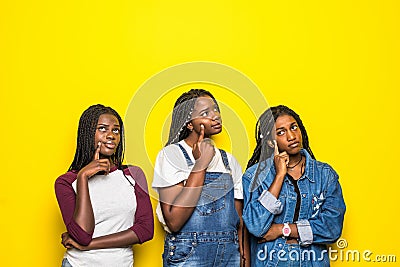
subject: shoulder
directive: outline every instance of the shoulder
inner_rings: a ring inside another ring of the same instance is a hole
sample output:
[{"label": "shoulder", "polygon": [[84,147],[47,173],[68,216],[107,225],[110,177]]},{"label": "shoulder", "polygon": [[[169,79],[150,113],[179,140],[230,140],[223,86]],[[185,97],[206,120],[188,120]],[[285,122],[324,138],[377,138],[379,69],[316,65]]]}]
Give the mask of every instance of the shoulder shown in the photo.
[{"label": "shoulder", "polygon": [[[157,173],[168,173],[179,171],[188,171],[188,166],[187,161],[183,152],[180,147],[176,144],[172,144],[163,148],[158,154],[156,159],[154,168]],[[192,152],[186,150],[187,155],[190,157]]]},{"label": "shoulder", "polygon": [[226,150],[220,149],[218,150],[223,151],[226,153],[226,154],[229,161],[229,163],[235,164],[239,164],[236,158],[230,153],[225,151]]},{"label": "shoulder", "polygon": [[122,168],[124,174],[127,175],[132,176],[134,178],[138,176],[145,176],[143,171],[139,166],[133,165],[124,165]]},{"label": "shoulder", "polygon": [[143,170],[138,166],[132,165],[125,165],[127,166],[123,166],[123,171],[125,175],[130,176],[135,184],[135,188],[137,189],[140,188],[147,193],[148,193],[148,189],[146,177]]},{"label": "shoulder", "polygon": [[[227,157],[229,164],[232,169],[236,169],[240,168],[240,172],[242,169],[239,163],[235,157],[230,153],[225,151],[226,150],[221,149],[217,149],[220,153],[225,153]],[[222,158],[222,154],[221,155]]]},{"label": "shoulder", "polygon": [[178,144],[172,144],[162,148],[158,153],[157,155],[156,162],[172,161],[172,162],[184,160],[184,156]]},{"label": "shoulder", "polygon": [[174,155],[179,153],[180,154],[181,154],[181,150],[178,144],[178,143],[174,144],[171,144],[167,146],[164,147],[159,151],[158,156],[163,155],[170,155],[170,154]]},{"label": "shoulder", "polygon": [[60,176],[56,179],[54,187],[56,195],[62,195],[69,194],[74,191],[72,184],[76,179],[77,177],[78,172],[70,171],[68,171],[68,172]]},{"label": "shoulder", "polygon": [[70,185],[76,180],[78,172],[76,171],[68,171],[68,172],[58,177],[55,182],[56,186],[58,184],[68,184]]},{"label": "shoulder", "polygon": [[273,169],[273,173],[275,173],[275,167],[272,158],[268,158],[268,159],[262,162],[259,162],[253,165],[246,169],[244,176],[245,176],[251,179],[256,173],[258,169],[259,170],[259,174],[257,175],[267,176]]},{"label": "shoulder", "polygon": [[321,182],[325,182],[330,183],[339,179],[339,177],[337,173],[331,165],[325,162],[309,158],[309,162],[310,166],[311,167],[310,172],[314,179],[321,179]]}]

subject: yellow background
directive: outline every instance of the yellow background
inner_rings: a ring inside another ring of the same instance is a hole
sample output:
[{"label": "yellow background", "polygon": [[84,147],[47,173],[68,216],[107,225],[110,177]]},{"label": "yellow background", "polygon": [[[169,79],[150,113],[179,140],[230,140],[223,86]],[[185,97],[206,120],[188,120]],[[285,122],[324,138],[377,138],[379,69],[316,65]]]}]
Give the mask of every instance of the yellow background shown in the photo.
[{"label": "yellow background", "polygon": [[[0,106],[2,111],[1,142],[0,233],[0,266],[59,266],[64,250],[60,243],[60,235],[64,229],[54,194],[53,186],[55,179],[67,169],[73,158],[78,120],[81,112],[93,103],[102,103],[114,107],[123,117],[136,90],[153,75],[173,65],[194,61],[218,62],[232,67],[247,75],[259,86],[270,105],[287,104],[300,114],[308,130],[312,147],[317,158],[330,163],[339,173],[347,207],[343,237],[348,241],[348,249],[370,250],[375,254],[396,254],[399,259],[398,199],[400,184],[397,173],[399,164],[399,115],[398,92],[400,83],[399,66],[400,7],[397,0],[277,1],[102,1],[36,1],[2,0],[0,4]],[[136,266],[161,266],[162,232],[157,223],[154,241],[136,247]],[[154,132],[154,147],[151,138],[146,139],[152,162],[160,147],[160,132]],[[367,263],[337,262],[333,266],[356,265],[363,266]],[[169,105],[158,116],[165,116],[172,110]],[[145,172],[149,179],[152,175],[152,170],[146,167]],[[254,125],[254,120],[250,119],[246,123]],[[252,127],[248,134],[253,137]]]}]

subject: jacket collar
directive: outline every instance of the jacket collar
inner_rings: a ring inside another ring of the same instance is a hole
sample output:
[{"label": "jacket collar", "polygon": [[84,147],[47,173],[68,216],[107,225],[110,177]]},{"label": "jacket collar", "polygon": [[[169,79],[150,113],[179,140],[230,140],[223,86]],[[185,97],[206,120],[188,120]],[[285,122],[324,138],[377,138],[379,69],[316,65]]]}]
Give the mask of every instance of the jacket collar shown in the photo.
[{"label": "jacket collar", "polygon": [[308,152],[304,149],[302,148],[300,152],[306,158],[305,171],[303,175],[300,179],[302,179],[306,178],[311,182],[315,182],[314,177],[314,169],[315,160],[311,158],[311,157]]}]

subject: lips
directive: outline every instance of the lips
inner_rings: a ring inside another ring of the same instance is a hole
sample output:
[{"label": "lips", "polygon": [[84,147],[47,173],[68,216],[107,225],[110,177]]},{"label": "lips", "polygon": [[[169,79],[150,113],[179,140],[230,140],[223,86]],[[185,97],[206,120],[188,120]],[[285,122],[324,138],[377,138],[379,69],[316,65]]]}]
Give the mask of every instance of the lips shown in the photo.
[{"label": "lips", "polygon": [[299,146],[299,142],[296,142],[289,145],[290,148],[295,148]]},{"label": "lips", "polygon": [[222,127],[223,126],[219,123],[216,124],[211,126],[212,128],[217,129],[221,129]]},{"label": "lips", "polygon": [[103,143],[106,148],[111,149],[115,149],[116,145],[115,143],[111,142],[107,142]]}]

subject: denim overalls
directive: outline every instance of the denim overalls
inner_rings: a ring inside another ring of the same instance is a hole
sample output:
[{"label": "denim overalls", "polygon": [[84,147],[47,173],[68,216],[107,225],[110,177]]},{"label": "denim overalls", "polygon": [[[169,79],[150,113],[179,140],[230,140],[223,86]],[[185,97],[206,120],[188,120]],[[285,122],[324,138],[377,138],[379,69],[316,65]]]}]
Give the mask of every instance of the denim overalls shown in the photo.
[{"label": "denim overalls", "polygon": [[[237,231],[239,223],[239,217],[234,205],[234,197],[233,182],[230,172],[229,162],[225,151],[220,150],[223,162],[226,169],[229,173],[215,172],[206,172],[204,186],[200,197],[196,207],[191,216],[178,233],[167,234],[164,245],[163,262],[164,266],[240,266],[240,256]],[[179,144],[177,144],[182,151],[189,167],[194,165],[185,149]]]}]

